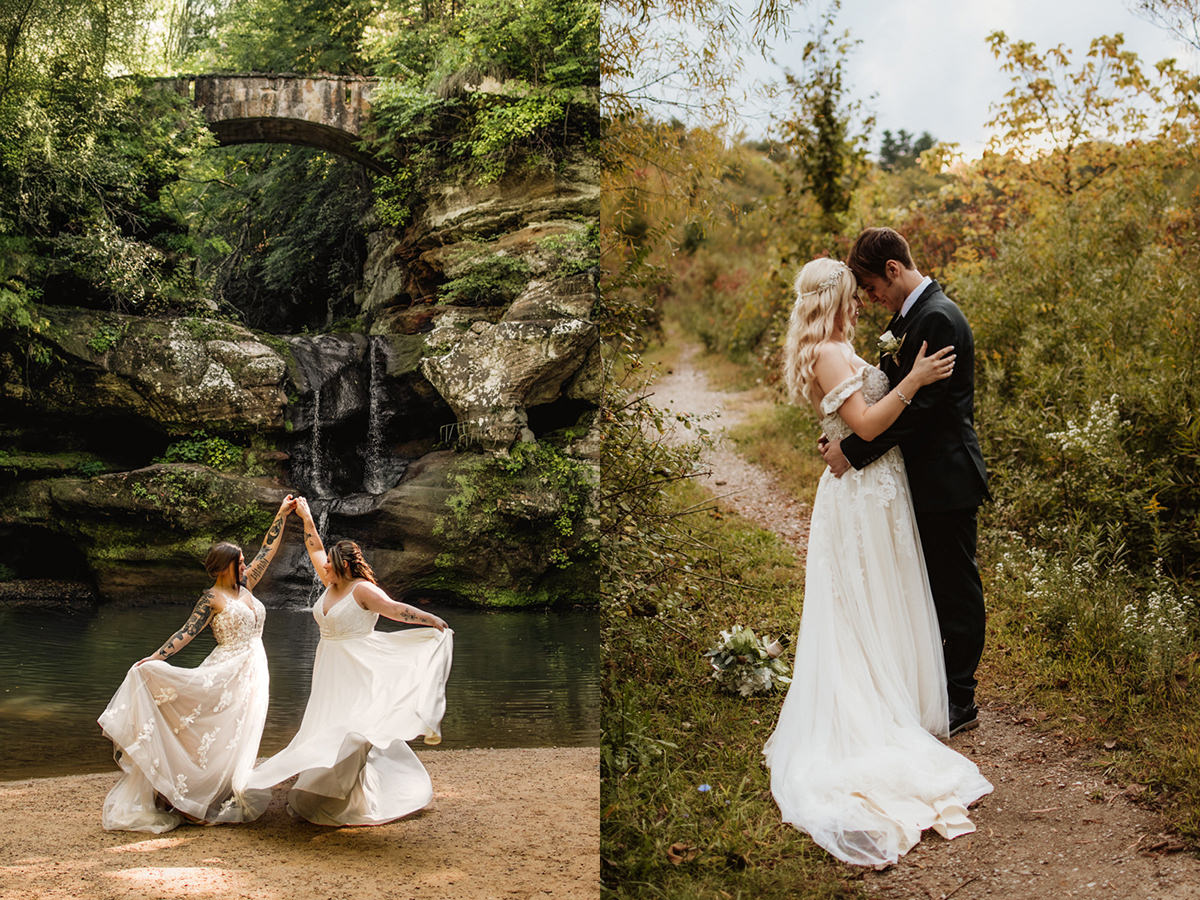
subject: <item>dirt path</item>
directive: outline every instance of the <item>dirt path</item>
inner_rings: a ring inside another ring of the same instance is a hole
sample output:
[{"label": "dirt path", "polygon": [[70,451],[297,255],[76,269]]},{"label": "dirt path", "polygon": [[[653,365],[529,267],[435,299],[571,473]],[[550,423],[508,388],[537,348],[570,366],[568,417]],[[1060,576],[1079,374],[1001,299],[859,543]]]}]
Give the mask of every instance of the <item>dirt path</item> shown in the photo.
[{"label": "dirt path", "polygon": [[277,788],[272,805],[258,822],[242,826],[184,826],[163,835],[103,831],[99,824],[102,799],[117,778],[114,773],[0,783],[0,899],[11,900],[86,898],[90,900],[159,900],[174,898],[272,900],[357,898],[361,900],[463,900],[594,899],[599,896],[599,757],[596,748],[545,748],[522,750],[455,750],[421,753],[436,789],[432,806],[413,816],[384,826],[331,829],[292,820],[285,809],[284,788]]},{"label": "dirt path", "polygon": [[[705,458],[711,473],[697,480],[726,504],[761,528],[775,531],[803,558],[807,544],[810,509],[779,486],[770,473],[743,459],[720,438],[724,431],[741,423],[754,406],[769,402],[759,390],[734,393],[712,390],[704,373],[693,363],[698,349],[689,345],[681,353],[676,364],[654,383],[651,402],[664,409],[706,417],[705,424],[719,440]],[[676,441],[686,441],[694,437],[690,431],[677,427],[672,434]]]},{"label": "dirt path", "polygon": [[[1130,802],[1134,792],[1106,782],[1083,748],[1071,746],[1060,737],[1038,731],[1031,718],[990,693],[986,683],[980,691],[980,728],[952,739],[953,747],[976,762],[996,789],[972,808],[977,832],[948,842],[930,833],[895,867],[865,874],[866,891],[879,900],[977,900],[1007,897],[1034,900],[1080,897],[1120,900],[1200,900],[1200,861],[1192,854],[1178,852],[1155,814]],[[809,509],[787,496],[768,473],[738,457],[728,446],[718,446],[707,458],[713,471],[706,481],[715,494],[730,492],[720,502],[796,546],[806,540]],[[752,393],[727,393],[711,389],[704,373],[695,367],[695,348],[687,348],[656,386],[655,403],[677,411],[704,415],[718,410],[717,426],[737,424],[750,402],[767,402]]]}]

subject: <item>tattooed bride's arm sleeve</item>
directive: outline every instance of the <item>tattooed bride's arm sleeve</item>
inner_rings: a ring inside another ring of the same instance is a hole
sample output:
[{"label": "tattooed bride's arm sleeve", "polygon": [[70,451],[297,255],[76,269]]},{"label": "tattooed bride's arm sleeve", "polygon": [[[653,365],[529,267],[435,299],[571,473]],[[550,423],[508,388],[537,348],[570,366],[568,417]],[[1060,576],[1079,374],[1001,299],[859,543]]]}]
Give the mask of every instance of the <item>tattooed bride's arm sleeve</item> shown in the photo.
[{"label": "tattooed bride's arm sleeve", "polygon": [[184,647],[209,624],[215,612],[212,605],[213,592],[211,588],[204,591],[185,624],[176,632],[156,651],[150,656],[140,662],[151,660],[165,660]]},{"label": "tattooed bride's arm sleeve", "polygon": [[245,576],[245,582],[248,589],[252,590],[262,577],[278,549],[286,522],[286,517],[295,507],[295,502],[290,494],[285,497],[271,525],[268,530],[260,550],[246,569]]},{"label": "tattooed bride's arm sleeve", "polygon": [[402,602],[391,599],[383,589],[372,583],[360,583],[354,587],[355,599],[365,608],[398,622],[431,627],[443,630],[447,627],[447,623],[439,617]]}]

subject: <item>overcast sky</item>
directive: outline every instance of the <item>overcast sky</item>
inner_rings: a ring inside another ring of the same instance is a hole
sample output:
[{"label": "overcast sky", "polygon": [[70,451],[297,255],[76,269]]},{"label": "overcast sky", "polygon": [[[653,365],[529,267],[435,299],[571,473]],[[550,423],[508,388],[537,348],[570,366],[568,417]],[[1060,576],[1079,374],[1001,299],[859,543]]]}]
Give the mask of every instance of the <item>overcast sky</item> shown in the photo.
[{"label": "overcast sky", "polygon": [[[1073,60],[1082,59],[1092,38],[1105,34],[1124,33],[1127,48],[1139,54],[1146,65],[1171,56],[1196,68],[1198,55],[1190,47],[1131,11],[1135,0],[864,0],[843,0],[839,22],[862,42],[852,51],[847,70],[853,95],[862,98],[877,118],[870,145],[877,152],[883,129],[906,130],[915,135],[928,130],[936,139],[958,142],[969,157],[978,155],[986,142],[989,105],[1002,99],[1010,84],[984,41],[989,32],[1002,29],[1011,40],[1031,40],[1040,50],[1061,43],[1073,51]],[[782,39],[775,44],[775,65],[757,60],[748,67],[747,80],[779,78],[783,68],[800,71],[799,53],[808,36],[801,30],[790,40]],[[767,119],[761,104],[748,103],[746,129],[750,137],[762,134]],[[798,14],[795,23],[803,29],[805,18]]]}]

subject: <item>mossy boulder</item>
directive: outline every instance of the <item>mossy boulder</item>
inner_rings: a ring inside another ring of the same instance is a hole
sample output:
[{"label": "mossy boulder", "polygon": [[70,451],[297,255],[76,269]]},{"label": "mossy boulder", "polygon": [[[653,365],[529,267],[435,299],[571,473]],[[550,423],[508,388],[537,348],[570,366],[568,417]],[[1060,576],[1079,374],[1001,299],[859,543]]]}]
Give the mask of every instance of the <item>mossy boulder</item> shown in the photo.
[{"label": "mossy boulder", "polygon": [[202,428],[216,430],[283,429],[285,422],[287,362],[281,354],[247,329],[228,322],[196,318],[152,319],[84,309],[44,306],[38,313],[50,323],[38,336],[50,359],[45,366],[28,366],[14,347],[0,351],[0,396],[32,411],[89,418],[121,418],[147,421],[172,434]]},{"label": "mossy boulder", "polygon": [[193,464],[160,464],[141,469],[89,478],[58,478],[22,483],[6,492],[0,503],[0,530],[31,529],[43,535],[48,546],[59,541],[86,560],[89,578],[101,598],[140,605],[192,596],[211,581],[200,564],[212,544],[223,539],[242,544],[248,558],[254,554],[286,491],[269,479],[224,474]]}]

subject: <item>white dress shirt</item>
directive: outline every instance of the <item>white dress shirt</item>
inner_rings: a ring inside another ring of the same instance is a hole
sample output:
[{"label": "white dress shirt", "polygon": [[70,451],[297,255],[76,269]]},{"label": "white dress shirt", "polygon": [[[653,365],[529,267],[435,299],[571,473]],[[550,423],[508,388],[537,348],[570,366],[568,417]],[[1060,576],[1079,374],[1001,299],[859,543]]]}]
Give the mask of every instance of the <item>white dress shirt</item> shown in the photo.
[{"label": "white dress shirt", "polygon": [[931,276],[925,276],[915,289],[908,295],[901,308],[899,314],[901,318],[905,317],[912,307],[918,298],[932,281]]}]

